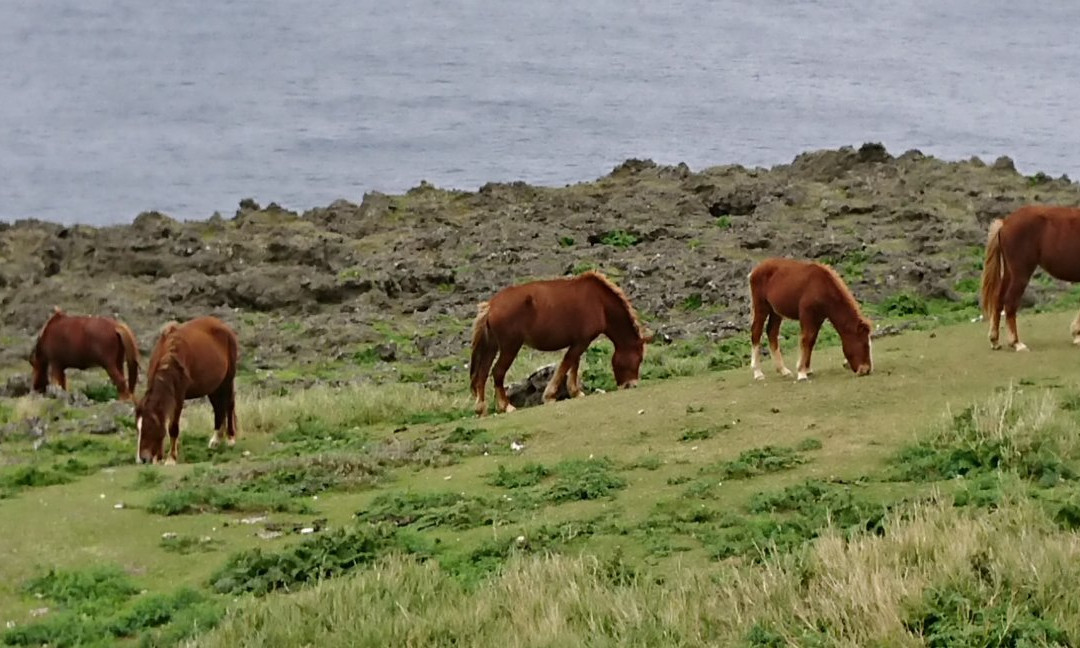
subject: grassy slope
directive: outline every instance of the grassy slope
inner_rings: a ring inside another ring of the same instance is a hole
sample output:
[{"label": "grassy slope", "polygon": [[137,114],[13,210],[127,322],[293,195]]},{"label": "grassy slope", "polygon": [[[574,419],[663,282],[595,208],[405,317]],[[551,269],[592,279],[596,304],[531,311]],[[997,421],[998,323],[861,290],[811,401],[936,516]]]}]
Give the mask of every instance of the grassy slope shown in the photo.
[{"label": "grassy slope", "polygon": [[[442,468],[395,469],[393,479],[370,491],[321,495],[316,503],[317,515],[271,514],[272,520],[305,520],[327,516],[332,524],[343,524],[381,491],[403,489],[497,493],[482,478],[501,464],[513,467],[530,461],[548,463],[595,454],[627,463],[654,456],[662,463],[658,470],[636,469],[624,471],[630,486],[614,498],[545,507],[530,522],[588,517],[609,510],[624,525],[644,518],[658,501],[678,499],[685,486],[667,484],[675,476],[697,477],[700,466],[767,444],[792,446],[810,436],[821,440],[823,448],[807,453],[811,461],[791,471],[723,484],[717,492],[721,506],[736,506],[754,492],[817,477],[858,477],[873,469],[897,447],[940,419],[948,407],[959,409],[1012,382],[1075,389],[1077,352],[1069,343],[1067,329],[1072,313],[1028,315],[1020,321],[1030,354],[989,351],[983,323],[964,324],[884,338],[875,345],[876,375],[860,380],[840,368],[840,350],[831,347],[815,354],[816,379],[799,385],[770,373],[764,383],[751,382],[749,368],[646,383],[635,391],[596,395],[488,419],[477,425],[499,435],[527,437],[520,457],[501,454],[473,457]],[[26,622],[28,611],[41,603],[18,594],[17,586],[45,566],[83,567],[95,563],[117,564],[132,572],[140,585],[152,591],[169,591],[182,584],[200,585],[236,549],[293,542],[295,537],[271,541],[256,538],[252,526],[236,522],[254,514],[209,514],[162,517],[139,510],[158,490],[134,490],[138,467],[124,465],[62,485],[30,489],[0,503],[0,622]],[[222,541],[219,550],[187,555],[168,554],[158,543],[165,532],[213,537]],[[445,543],[467,546],[491,537],[514,538],[524,526],[510,523],[504,527],[435,532]],[[232,453],[230,463],[253,462],[272,448],[268,434],[250,433]],[[607,551],[619,544],[630,555],[647,556],[631,537],[598,536],[585,545],[589,551]],[[732,422],[732,426],[703,441],[679,441],[683,429]],[[667,558],[648,558],[652,561],[706,562],[699,547]],[[190,465],[159,469],[172,480],[192,469]],[[430,433],[432,426],[414,425],[400,436]],[[368,429],[375,436],[391,435],[392,424]],[[790,337],[786,345],[789,366],[795,358]],[[449,430],[461,422],[438,426]]]}]

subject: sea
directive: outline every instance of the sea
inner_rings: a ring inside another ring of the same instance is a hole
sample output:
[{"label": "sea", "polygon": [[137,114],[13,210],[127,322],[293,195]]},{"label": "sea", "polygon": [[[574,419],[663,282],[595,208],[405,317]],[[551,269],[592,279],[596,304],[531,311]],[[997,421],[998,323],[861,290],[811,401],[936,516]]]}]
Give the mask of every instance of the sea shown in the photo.
[{"label": "sea", "polygon": [[517,181],[554,187],[595,179],[630,157],[694,168],[725,164],[767,167],[790,162],[800,152],[880,141],[895,155],[911,148],[946,159],[1011,157],[1022,172],[1080,177],[1080,2],[1024,3],[1013,0],[613,0],[518,2],[487,0],[168,0],[0,0],[0,220],[35,219],[100,225],[126,223],[145,210],[158,210],[180,220],[232,214],[244,197],[300,211],[342,199],[359,202],[368,191],[399,193],[425,180],[439,187],[473,190],[490,181]]}]

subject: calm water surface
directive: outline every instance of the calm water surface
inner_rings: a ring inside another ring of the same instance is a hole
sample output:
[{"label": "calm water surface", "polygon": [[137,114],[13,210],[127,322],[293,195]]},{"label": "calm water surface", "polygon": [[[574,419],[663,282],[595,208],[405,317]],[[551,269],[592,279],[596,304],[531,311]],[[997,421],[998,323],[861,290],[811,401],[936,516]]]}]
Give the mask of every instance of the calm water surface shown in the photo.
[{"label": "calm water surface", "polygon": [[515,180],[551,185],[594,179],[630,156],[700,167],[733,162],[766,166],[787,162],[804,150],[881,140],[895,154],[911,147],[949,159],[1011,155],[1022,171],[1080,176],[1080,132],[1075,115],[1080,104],[1080,4],[984,0],[861,2],[850,0],[784,1],[689,0],[510,3],[491,0],[378,2],[346,0],[172,0],[166,3],[125,0],[3,0],[0,11],[0,219],[35,218],[99,224],[127,222],[142,210],[157,209],[179,218],[205,218],[217,209],[228,216],[244,196],[301,210],[343,198],[359,201],[365,191],[400,192],[424,179],[439,186],[473,189],[488,181]]}]

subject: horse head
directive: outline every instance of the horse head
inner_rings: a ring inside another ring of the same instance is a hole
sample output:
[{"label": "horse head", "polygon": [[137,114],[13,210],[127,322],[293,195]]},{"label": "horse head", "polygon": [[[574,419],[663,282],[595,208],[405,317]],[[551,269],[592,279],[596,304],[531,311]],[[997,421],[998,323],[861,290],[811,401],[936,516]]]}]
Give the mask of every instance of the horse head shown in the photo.
[{"label": "horse head", "polygon": [[612,367],[616,383],[619,388],[631,388],[636,387],[640,379],[640,366],[645,356],[645,345],[652,342],[655,336],[653,332],[645,332],[636,339],[616,346],[612,358]]},{"label": "horse head", "polygon": [[860,318],[853,332],[841,336],[842,349],[845,357],[844,365],[852,370],[856,375],[861,376],[870,374],[872,370],[872,344],[871,340],[872,326],[868,320]]},{"label": "horse head", "polygon": [[145,407],[145,401],[137,404],[135,409],[137,438],[136,464],[156,463],[162,461],[164,456],[164,443],[166,432],[165,422],[160,414],[151,408]]}]

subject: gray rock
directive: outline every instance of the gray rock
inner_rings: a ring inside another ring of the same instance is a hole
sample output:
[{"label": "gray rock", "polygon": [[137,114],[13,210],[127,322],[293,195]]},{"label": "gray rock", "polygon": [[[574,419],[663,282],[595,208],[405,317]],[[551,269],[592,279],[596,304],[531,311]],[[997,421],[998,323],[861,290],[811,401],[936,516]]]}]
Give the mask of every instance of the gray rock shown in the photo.
[{"label": "gray rock", "polygon": [[[557,365],[551,364],[540,368],[535,371],[524,381],[507,386],[507,396],[511,404],[517,408],[529,407],[543,404],[543,393],[548,383],[554,374]],[[558,401],[570,398],[567,389],[567,381],[564,380],[555,396]]]}]

